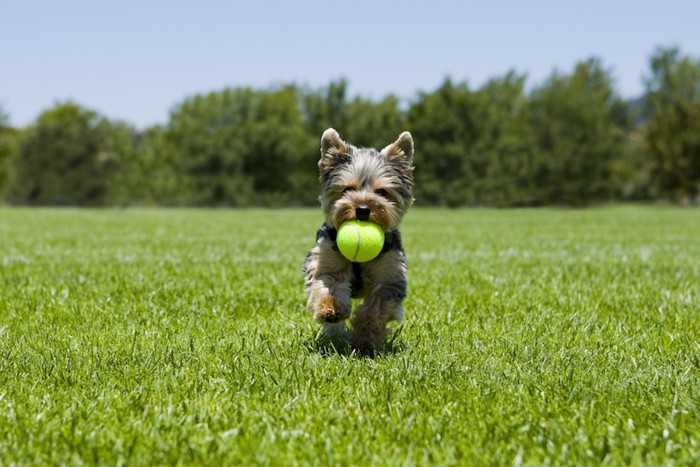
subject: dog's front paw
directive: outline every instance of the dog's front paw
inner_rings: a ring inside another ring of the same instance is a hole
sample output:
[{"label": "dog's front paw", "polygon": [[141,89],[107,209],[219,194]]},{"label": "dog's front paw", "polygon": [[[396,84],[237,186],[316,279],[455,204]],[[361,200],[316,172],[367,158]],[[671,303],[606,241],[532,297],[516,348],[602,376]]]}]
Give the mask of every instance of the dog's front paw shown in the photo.
[{"label": "dog's front paw", "polygon": [[351,309],[350,305],[343,302],[336,297],[331,295],[327,295],[319,299],[319,300],[315,307],[314,318],[319,324],[330,323],[336,323],[347,319],[351,313]]},{"label": "dog's front paw", "polygon": [[353,331],[350,336],[350,342],[352,347],[361,354],[370,354],[377,349],[377,342],[374,336],[370,333]]}]

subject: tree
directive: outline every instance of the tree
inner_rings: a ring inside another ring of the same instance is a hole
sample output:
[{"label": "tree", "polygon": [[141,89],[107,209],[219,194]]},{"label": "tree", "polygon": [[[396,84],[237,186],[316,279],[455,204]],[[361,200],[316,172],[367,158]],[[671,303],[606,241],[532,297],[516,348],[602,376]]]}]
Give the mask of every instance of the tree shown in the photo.
[{"label": "tree", "polygon": [[317,90],[306,90],[302,93],[300,101],[302,119],[305,123],[307,131],[310,135],[317,135],[316,140],[313,144],[317,145],[324,130],[330,127],[334,127],[344,135],[347,122],[346,110],[347,104],[347,89],[348,85],[346,80],[332,81],[327,87]]},{"label": "tree", "polygon": [[176,161],[177,155],[166,141],[166,133],[162,126],[154,126],[141,131],[130,130],[133,149],[130,153],[130,162],[118,175],[125,181],[121,185],[126,187],[128,203],[135,204],[183,205],[191,203],[190,192],[185,188],[184,175],[181,171],[181,164]]},{"label": "tree", "polygon": [[417,140],[416,162],[417,170],[416,196],[418,200],[430,204],[444,204],[449,206],[472,205],[491,205],[504,206],[522,203],[522,198],[527,198],[522,192],[527,176],[527,159],[530,149],[529,127],[524,112],[527,105],[527,99],[524,93],[524,77],[511,72],[500,78],[491,79],[481,88],[473,91],[464,83],[455,85],[448,79],[432,94],[421,94],[408,111],[408,125]]},{"label": "tree", "polygon": [[400,133],[405,130],[406,122],[405,114],[401,111],[399,100],[394,96],[388,96],[378,102],[358,97],[347,103],[345,107],[346,125],[340,130],[342,137],[359,145],[367,147],[372,147],[380,149],[395,140]]},{"label": "tree", "polygon": [[611,182],[611,167],[622,151],[626,130],[624,105],[615,93],[611,76],[601,65],[597,58],[576,64],[573,74],[567,76],[555,73],[541,86],[532,92],[528,112],[534,139],[534,155],[531,163],[533,198],[533,204],[561,204],[578,205],[610,199],[613,189]]},{"label": "tree", "polygon": [[477,174],[471,188],[473,201],[479,205],[501,206],[524,205],[529,204],[529,192],[532,188],[529,184],[529,174],[532,149],[532,137],[525,113],[528,102],[524,91],[525,77],[512,71],[503,76],[491,79],[473,94],[473,119],[476,137],[467,156],[467,163],[472,173]]},{"label": "tree", "polygon": [[172,111],[163,135],[163,144],[158,148],[161,152],[159,158],[172,164],[174,173],[179,179],[181,201],[202,205],[217,204],[244,205],[250,203],[253,194],[252,183],[245,176],[243,166],[243,126],[251,111],[251,103],[254,93],[251,89],[227,89],[221,92],[195,96],[187,99]]},{"label": "tree", "polygon": [[455,85],[448,79],[433,93],[421,93],[408,112],[408,127],[413,134],[418,148],[414,157],[417,168],[415,192],[417,201],[424,204],[456,206],[475,203],[473,193],[469,188],[479,176],[469,168],[466,157],[477,137],[474,119],[474,104],[472,92],[465,83]]},{"label": "tree", "polygon": [[110,178],[117,164],[117,157],[109,146],[109,122],[94,112],[83,108],[74,103],[68,102],[57,105],[41,114],[34,125],[25,132],[18,147],[16,163],[17,172],[13,191],[15,199],[21,203],[36,204],[66,204],[99,205],[106,204],[109,200],[109,190]]},{"label": "tree", "polygon": [[126,122],[114,121],[109,123],[106,145],[108,147],[114,161],[114,167],[109,179],[109,195],[106,200],[110,204],[122,205],[143,204],[153,203],[156,198],[155,192],[160,188],[163,181],[163,172],[167,170],[167,166],[164,161],[155,161],[151,144],[156,139],[150,136],[158,130],[150,129],[141,132]]},{"label": "tree", "polygon": [[646,129],[646,137],[650,150],[655,156],[656,162],[653,172],[655,184],[661,195],[667,196],[686,202],[700,203],[700,61],[682,56],[677,48],[657,49],[651,58],[651,75],[646,80],[647,100],[650,116]]},{"label": "tree", "polygon": [[229,89],[189,98],[175,108],[164,131],[163,144],[159,146],[163,158],[172,161],[175,173],[182,178],[182,191],[193,204],[243,206],[252,204],[275,205],[285,203],[300,195],[295,176],[300,165],[299,160],[308,146],[308,139],[300,113],[298,90],[290,86],[271,91],[257,91],[247,88]]},{"label": "tree", "polygon": [[0,202],[4,201],[11,179],[11,159],[13,152],[13,144],[16,137],[16,131],[9,127],[9,118],[0,106]]}]

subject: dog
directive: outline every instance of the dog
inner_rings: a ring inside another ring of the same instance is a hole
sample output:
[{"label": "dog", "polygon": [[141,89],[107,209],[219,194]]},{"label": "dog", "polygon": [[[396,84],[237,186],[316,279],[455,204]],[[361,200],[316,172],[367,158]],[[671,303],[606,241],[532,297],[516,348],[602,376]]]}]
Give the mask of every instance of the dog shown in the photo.
[{"label": "dog", "polygon": [[[303,264],[303,270],[308,310],[312,312],[315,321],[320,324],[326,337],[343,337],[360,353],[371,353],[380,349],[389,333],[389,321],[401,322],[403,315],[402,301],[407,297],[407,273],[406,258],[398,228],[409,207],[413,205],[413,163],[414,143],[410,132],[402,132],[397,140],[380,151],[373,148],[358,148],[342,140],[335,129],[329,128],[323,134],[321,140],[321,157],[318,163],[321,192],[319,199],[325,219],[316,236],[316,244],[308,253]],[[372,222],[380,226],[386,237],[381,253],[373,260],[363,263],[354,263],[344,257],[339,251],[335,241],[338,228],[345,222],[355,220]],[[352,298],[362,298],[362,303],[357,306],[351,321],[351,330],[347,329],[346,322],[352,315]]]}]

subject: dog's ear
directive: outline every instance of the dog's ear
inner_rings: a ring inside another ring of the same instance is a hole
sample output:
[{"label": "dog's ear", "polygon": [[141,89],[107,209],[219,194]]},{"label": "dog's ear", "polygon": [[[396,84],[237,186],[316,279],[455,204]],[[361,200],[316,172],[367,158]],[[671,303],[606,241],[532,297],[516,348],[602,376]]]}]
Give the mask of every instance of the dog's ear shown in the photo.
[{"label": "dog's ear", "polygon": [[414,149],[414,145],[412,135],[407,131],[402,132],[396,141],[382,149],[381,153],[385,155],[390,160],[397,158],[401,158],[406,162],[410,163],[413,157]]},{"label": "dog's ear", "polygon": [[413,172],[414,168],[412,164],[412,160],[414,151],[414,145],[412,135],[407,131],[403,131],[395,142],[385,147],[381,152],[387,159],[392,164],[398,169],[398,174],[401,180],[402,185],[406,190],[404,197],[407,201],[409,207],[412,202]]},{"label": "dog's ear", "polygon": [[321,140],[321,153],[323,157],[332,150],[335,150],[332,152],[343,153],[347,153],[347,146],[345,142],[341,140],[340,136],[336,130],[332,128],[328,128],[323,134]]},{"label": "dog's ear", "polygon": [[337,131],[332,128],[328,128],[323,134],[321,140],[321,157],[318,163],[320,179],[323,183],[330,172],[336,167],[349,161],[348,146],[340,137]]}]

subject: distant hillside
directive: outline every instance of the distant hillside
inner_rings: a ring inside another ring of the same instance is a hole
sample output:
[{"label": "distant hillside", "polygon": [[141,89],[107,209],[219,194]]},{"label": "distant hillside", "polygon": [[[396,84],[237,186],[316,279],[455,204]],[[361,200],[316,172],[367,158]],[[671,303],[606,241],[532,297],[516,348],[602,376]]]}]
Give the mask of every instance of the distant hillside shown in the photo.
[{"label": "distant hillside", "polygon": [[627,100],[627,107],[628,115],[635,128],[641,127],[648,119],[650,115],[649,109],[646,104],[645,95],[638,96],[640,97]]}]

